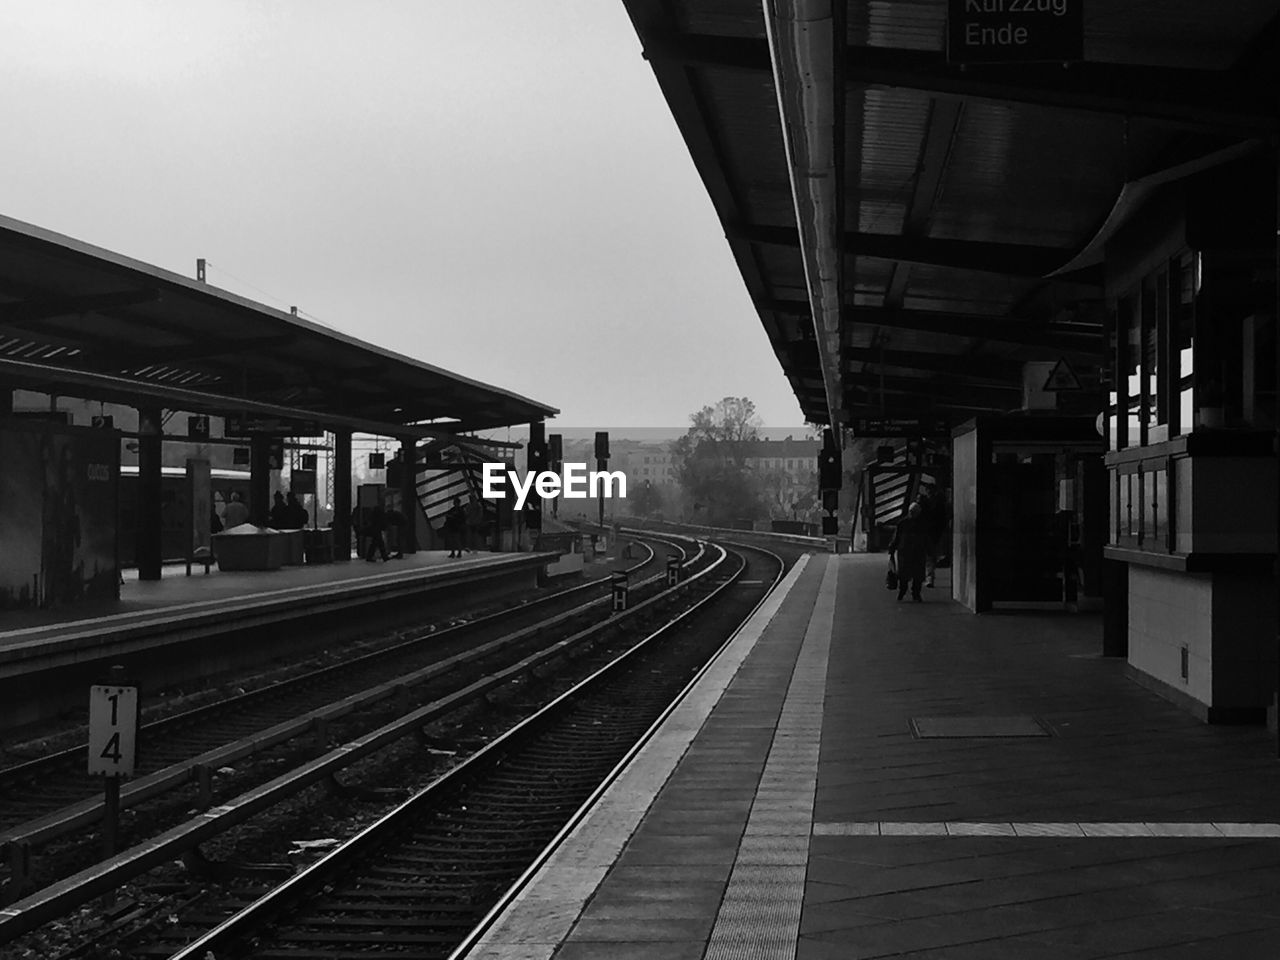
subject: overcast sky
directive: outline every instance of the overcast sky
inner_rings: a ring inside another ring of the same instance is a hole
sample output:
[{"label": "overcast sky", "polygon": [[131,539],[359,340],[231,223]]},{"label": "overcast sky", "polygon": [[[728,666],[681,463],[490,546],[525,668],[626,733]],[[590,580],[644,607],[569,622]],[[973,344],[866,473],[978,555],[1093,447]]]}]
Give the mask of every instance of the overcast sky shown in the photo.
[{"label": "overcast sky", "polygon": [[0,113],[5,127],[0,213],[188,275],[206,257],[209,282],[276,307],[298,306],[304,316],[391,349],[557,406],[560,424],[611,426],[682,425],[691,411],[727,395],[749,395],[767,425],[799,425],[803,419],[754,312],[708,199],[619,0],[363,0],[359,3],[316,0],[42,0],[0,6]]}]

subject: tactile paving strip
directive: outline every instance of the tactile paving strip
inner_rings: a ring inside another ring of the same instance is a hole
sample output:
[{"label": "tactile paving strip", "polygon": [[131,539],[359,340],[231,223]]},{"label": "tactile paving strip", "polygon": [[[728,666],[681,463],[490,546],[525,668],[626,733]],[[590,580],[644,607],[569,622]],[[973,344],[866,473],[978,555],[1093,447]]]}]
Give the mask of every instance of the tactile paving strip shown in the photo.
[{"label": "tactile paving strip", "polygon": [[994,822],[988,823],[966,822],[906,822],[857,821],[853,822],[818,822],[813,824],[813,836],[845,836],[918,837],[922,836],[1051,838],[1280,838],[1280,823],[1232,823],[1228,822],[1202,823],[1120,822]]},{"label": "tactile paving strip", "polygon": [[[643,748],[511,904],[499,917],[467,956],[469,960],[548,960],[564,941],[589,898],[594,894],[660,789],[672,773],[744,661],[805,571],[810,558],[802,556],[766,601],[723,651],[650,741]],[[745,875],[757,886],[778,880],[804,882],[804,866],[747,866]]]},{"label": "tactile paving strip", "polygon": [[[707,960],[793,960],[797,948],[817,776],[818,754],[830,640],[833,627],[838,559],[829,558],[799,654],[734,867],[704,955]],[[760,882],[766,874],[773,882]]]}]

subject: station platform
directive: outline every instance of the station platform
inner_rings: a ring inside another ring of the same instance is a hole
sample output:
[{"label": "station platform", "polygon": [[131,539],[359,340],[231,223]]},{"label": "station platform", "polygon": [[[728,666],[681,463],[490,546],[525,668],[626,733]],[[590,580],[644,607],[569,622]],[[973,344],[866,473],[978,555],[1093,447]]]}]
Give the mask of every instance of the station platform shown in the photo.
[{"label": "station platform", "polygon": [[975,616],[949,599],[942,575],[923,603],[900,602],[883,585],[883,555],[810,555],[796,566],[468,953],[469,960],[752,958],[966,960],[1273,958],[1280,955],[1280,776],[1273,739],[1264,728],[1207,726],[1124,677],[1124,662],[1099,656],[1101,623],[1092,616],[1019,612]]},{"label": "station platform", "polygon": [[[266,657],[289,656],[354,625],[374,631],[464,602],[473,606],[537,587],[540,573],[553,554],[476,552],[455,560],[441,550],[411,553],[400,559],[289,566],[267,571],[222,571],[195,566],[187,577],[185,563],[165,566],[160,581],[138,581],[135,571],[127,571],[117,603],[0,613],[0,725],[14,726],[54,715],[66,701],[77,705],[106,663],[121,662],[153,688],[213,674],[256,650]],[[39,696],[32,693],[32,681],[42,686]]]}]

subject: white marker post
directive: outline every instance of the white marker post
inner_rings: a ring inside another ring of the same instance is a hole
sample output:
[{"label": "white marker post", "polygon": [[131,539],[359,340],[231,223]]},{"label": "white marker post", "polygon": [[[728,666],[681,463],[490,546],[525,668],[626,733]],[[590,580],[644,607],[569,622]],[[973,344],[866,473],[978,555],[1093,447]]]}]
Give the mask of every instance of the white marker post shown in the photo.
[{"label": "white marker post", "polygon": [[136,743],[140,704],[138,687],[126,681],[123,666],[113,666],[107,682],[91,686],[90,694],[88,758],[88,774],[104,776],[103,848],[105,858],[115,854],[119,819],[119,794],[121,777],[133,776],[136,759]]}]

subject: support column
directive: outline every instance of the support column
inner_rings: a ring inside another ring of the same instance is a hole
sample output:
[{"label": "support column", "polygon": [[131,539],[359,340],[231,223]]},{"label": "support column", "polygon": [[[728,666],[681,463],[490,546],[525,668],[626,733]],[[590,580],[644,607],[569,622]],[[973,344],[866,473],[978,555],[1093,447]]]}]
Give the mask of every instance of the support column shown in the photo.
[{"label": "support column", "polygon": [[1128,615],[1128,562],[1104,559],[1102,563],[1103,620],[1102,655],[1106,657],[1127,658],[1129,634]]},{"label": "support column", "polygon": [[339,428],[334,430],[334,514],[332,527],[334,539],[334,560],[339,561],[349,561],[351,557],[352,469],[352,430]]},{"label": "support column", "polygon": [[420,508],[417,496],[417,479],[416,438],[403,438],[401,442],[401,459],[402,463],[400,493],[402,509],[407,522],[400,533],[400,549],[404,554],[417,553],[417,520]]},{"label": "support column", "polygon": [[163,410],[159,407],[138,407],[138,492],[135,554],[140,580],[160,580],[162,573],[162,434]]},{"label": "support column", "polygon": [[259,527],[267,527],[270,501],[270,456],[272,436],[255,432],[250,439],[250,459],[249,510],[250,522]]},{"label": "support column", "polygon": [[[1277,736],[1276,743],[1276,754],[1280,757],[1280,470],[1277,470],[1277,487],[1274,494],[1276,498],[1276,536],[1277,552],[1273,559],[1273,577],[1275,582],[1277,634],[1276,638],[1277,672],[1272,711]],[[1272,359],[1275,364],[1276,387],[1280,390],[1280,151],[1272,151],[1273,170],[1277,191],[1277,202],[1275,214],[1275,286],[1274,290],[1275,300],[1273,314],[1277,328],[1275,334],[1275,354]],[[1274,451],[1280,459],[1280,395],[1277,396],[1272,414],[1277,428],[1274,440]]]}]

